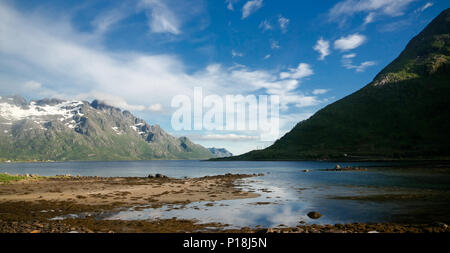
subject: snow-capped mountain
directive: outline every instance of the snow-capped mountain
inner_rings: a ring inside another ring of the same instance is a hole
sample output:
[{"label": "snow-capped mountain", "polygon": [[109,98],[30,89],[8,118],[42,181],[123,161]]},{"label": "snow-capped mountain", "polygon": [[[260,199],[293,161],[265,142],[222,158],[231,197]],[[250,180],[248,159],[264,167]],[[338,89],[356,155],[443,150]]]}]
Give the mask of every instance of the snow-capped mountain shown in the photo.
[{"label": "snow-capped mountain", "polygon": [[168,134],[159,125],[150,125],[130,113],[95,100],[91,103],[84,101],[70,101],[55,99],[46,99],[28,102],[23,98],[16,96],[2,97],[0,99],[0,160],[64,160],[113,160],[168,159],[206,159],[216,156],[200,145],[195,144],[185,137],[177,138]]}]

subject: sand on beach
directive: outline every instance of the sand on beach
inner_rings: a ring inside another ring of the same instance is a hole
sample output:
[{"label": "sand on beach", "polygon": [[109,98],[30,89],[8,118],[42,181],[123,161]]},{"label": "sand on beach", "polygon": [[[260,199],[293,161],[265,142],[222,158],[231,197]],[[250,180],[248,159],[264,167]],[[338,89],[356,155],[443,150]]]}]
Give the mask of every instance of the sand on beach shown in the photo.
[{"label": "sand on beach", "polygon": [[120,202],[122,206],[129,206],[161,203],[165,204],[172,203],[187,203],[199,201],[211,201],[257,197],[259,195],[255,193],[243,191],[237,187],[235,180],[239,180],[253,175],[230,175],[210,176],[199,178],[180,179],[166,178],[110,177],[44,177],[39,180],[23,180],[6,184],[0,184],[0,202],[13,201],[69,201],[75,204],[92,205],[106,205]]}]

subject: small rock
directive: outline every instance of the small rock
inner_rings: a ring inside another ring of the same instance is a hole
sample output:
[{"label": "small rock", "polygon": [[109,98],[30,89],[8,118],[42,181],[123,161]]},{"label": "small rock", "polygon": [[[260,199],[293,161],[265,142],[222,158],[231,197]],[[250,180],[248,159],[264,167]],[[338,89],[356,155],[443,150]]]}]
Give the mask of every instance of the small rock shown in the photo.
[{"label": "small rock", "polygon": [[341,169],[341,167],[338,163],[335,167],[335,170],[337,170]]},{"label": "small rock", "polygon": [[310,212],[306,215],[310,218],[313,219],[318,219],[323,215],[317,212],[313,211],[314,212]]},{"label": "small rock", "polygon": [[40,233],[40,230],[34,230],[29,233]]},{"label": "small rock", "polygon": [[305,172],[305,173],[311,171],[309,169],[306,169],[302,171]]},{"label": "small rock", "polygon": [[366,232],[369,233],[380,233],[377,231],[368,231],[370,232]]}]

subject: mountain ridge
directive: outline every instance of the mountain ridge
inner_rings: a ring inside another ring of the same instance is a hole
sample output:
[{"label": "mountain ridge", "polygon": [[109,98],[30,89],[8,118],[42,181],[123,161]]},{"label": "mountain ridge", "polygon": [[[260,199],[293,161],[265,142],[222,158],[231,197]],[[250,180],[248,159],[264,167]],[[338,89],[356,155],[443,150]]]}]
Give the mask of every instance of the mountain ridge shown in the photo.
[{"label": "mountain ridge", "polygon": [[90,102],[85,101],[53,99],[32,100],[28,102],[20,96],[0,96],[0,160],[7,161],[50,161],[111,160],[140,160],[163,159],[206,159],[216,157],[209,150],[200,145],[194,143],[186,137],[175,137],[167,133],[157,124],[152,125],[134,116],[131,112],[108,105],[98,100]]}]

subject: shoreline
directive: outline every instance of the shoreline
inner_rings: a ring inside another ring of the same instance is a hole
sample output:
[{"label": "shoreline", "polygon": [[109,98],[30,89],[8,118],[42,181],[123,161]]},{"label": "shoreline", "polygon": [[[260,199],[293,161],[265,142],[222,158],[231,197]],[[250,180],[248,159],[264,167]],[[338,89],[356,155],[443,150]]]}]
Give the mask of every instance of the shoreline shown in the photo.
[{"label": "shoreline", "polygon": [[276,160],[266,159],[250,160],[236,159],[232,159],[228,157],[224,157],[222,158],[198,159],[169,159],[171,160],[163,159],[141,160],[44,160],[40,161],[30,160],[17,161],[9,160],[1,160],[0,163],[6,164],[23,163],[54,163],[77,162],[122,162],[155,161],[193,161],[216,162],[229,162],[236,161],[243,162],[241,161],[250,162],[324,162],[343,163],[366,162],[391,162],[412,163],[416,163],[416,165],[431,164],[435,164],[450,165],[450,158],[444,159],[441,158],[437,159],[388,159],[377,159],[373,158],[363,159],[300,159],[282,159]]},{"label": "shoreline", "polygon": [[[198,223],[196,219],[190,220],[173,218],[169,219],[127,220],[104,220],[95,218],[101,214],[109,212],[115,212],[129,208],[156,208],[166,205],[178,204],[182,208],[189,203],[203,201],[213,201],[256,197],[260,194],[245,191],[241,188],[243,179],[262,175],[250,174],[228,174],[216,176],[207,176],[199,178],[175,179],[162,176],[147,178],[132,177],[128,178],[120,177],[91,177],[69,176],[44,177],[36,176],[0,184],[0,233],[176,233],[195,232],[218,233],[435,233],[450,232],[449,225],[437,221],[431,224],[381,223],[322,224],[324,225],[300,223],[294,227],[286,227],[281,224],[277,227],[267,228],[259,226],[253,227],[245,227],[233,229],[227,228],[227,224],[213,223]],[[74,218],[69,215],[85,213],[81,216]],[[56,217],[66,217],[63,219],[52,220]]]}]

